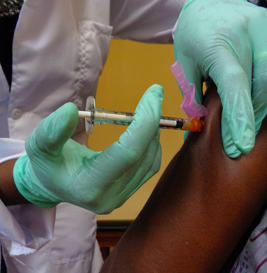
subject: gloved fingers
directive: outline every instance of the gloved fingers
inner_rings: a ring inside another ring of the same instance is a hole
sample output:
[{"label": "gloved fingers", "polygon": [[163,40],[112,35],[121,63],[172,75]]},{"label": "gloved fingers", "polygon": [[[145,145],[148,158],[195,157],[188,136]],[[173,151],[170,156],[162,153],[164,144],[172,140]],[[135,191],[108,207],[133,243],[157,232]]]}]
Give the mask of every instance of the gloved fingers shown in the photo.
[{"label": "gloved fingers", "polygon": [[122,185],[123,191],[121,191],[118,194],[122,195],[125,202],[135,191],[136,191],[150,178],[159,171],[161,163],[161,157],[162,153],[161,149],[161,145],[159,141],[160,135],[160,128],[157,133],[150,143],[143,157],[130,169],[123,176],[122,181]]},{"label": "gloved fingers", "polygon": [[[160,133],[160,128],[158,132],[151,142],[147,149],[145,153],[141,158],[118,179],[112,185],[105,194],[104,191],[100,197],[104,200],[109,200],[109,202],[100,202],[105,205],[102,207],[102,213],[108,213],[124,204],[125,201],[129,198],[146,182],[156,173],[159,171],[161,162],[161,146],[159,141]],[[112,197],[116,196],[116,198]]]},{"label": "gloved fingers", "polygon": [[[148,172],[147,171],[141,183],[141,185],[142,185],[153,176],[160,170],[162,154],[162,150],[160,140],[160,128],[155,138],[152,141],[150,145],[147,153],[145,159],[147,162],[149,158],[152,163],[151,166]],[[150,151],[150,150],[152,150],[151,154]]]},{"label": "gloved fingers", "polygon": [[158,132],[160,116],[161,116],[161,106],[163,99],[163,88],[160,86],[155,84],[148,89],[143,96],[140,101],[135,111],[135,118],[124,134],[123,133],[116,145],[118,150],[121,154],[118,154],[123,161],[126,168],[132,166],[146,151],[150,143]]},{"label": "gloved fingers", "polygon": [[258,20],[251,23],[254,31],[251,33],[253,45],[254,52],[253,57],[253,69],[252,92],[252,98],[254,110],[255,118],[255,124],[256,134],[259,131],[262,121],[265,117],[267,113],[267,91],[266,93],[267,87],[267,57],[266,44],[267,36],[265,28],[262,26],[266,26],[266,22],[267,10],[266,8],[261,8],[257,7],[257,12],[259,12],[258,16]]},{"label": "gloved fingers", "polygon": [[96,154],[92,157],[83,160],[84,164],[83,169],[79,171],[71,186],[73,194],[80,198],[75,198],[76,202],[75,204],[99,214],[108,213],[120,206],[154,174],[159,170],[161,162],[161,146],[159,140],[160,134],[160,130],[159,128],[143,155],[132,165],[124,169],[124,162],[122,161],[117,162],[112,153],[114,152],[116,154],[118,142],[115,143],[107,148],[113,152],[104,152]]},{"label": "gloved fingers", "polygon": [[267,62],[267,54],[263,54],[265,55],[259,54],[261,56],[257,56],[254,65],[253,75],[252,96],[253,105],[255,118],[255,126],[256,134],[257,134],[261,126],[263,120],[266,116],[267,112]]},{"label": "gloved fingers", "polygon": [[[232,52],[231,52],[226,49],[220,49],[213,57],[214,61],[210,67],[209,71],[209,75],[217,86],[217,91],[220,96],[223,108],[222,115],[222,127],[227,126],[229,129],[222,128],[222,138],[226,153],[231,157],[235,157],[239,154],[238,150],[243,153],[248,153],[253,148],[255,141],[255,129],[254,114],[251,97],[250,75],[247,75],[245,71],[240,64]],[[229,132],[233,142],[231,145],[228,133]]]},{"label": "gloved fingers", "polygon": [[[138,164],[139,160],[144,156],[152,140],[154,139],[158,132],[160,116],[161,116],[161,105],[163,98],[163,88],[158,85],[154,85],[148,89],[141,99],[137,107],[136,112],[135,119],[122,135],[118,141],[114,143],[105,150],[92,162],[90,162],[90,175],[94,181],[103,181],[106,187],[111,187],[110,183],[117,180],[119,178],[136,164]],[[98,185],[103,188],[104,186],[102,182]]]},{"label": "gloved fingers", "polygon": [[232,139],[232,137],[229,131],[229,128],[227,124],[225,124],[226,120],[225,118],[222,118],[221,123],[221,132],[223,145],[225,153],[231,158],[237,158],[241,155],[241,151],[237,149]]},{"label": "gloved fingers", "polygon": [[63,146],[70,137],[71,137],[75,130],[78,122],[78,110],[76,106],[72,103],[66,103],[61,107],[51,114],[46,118],[40,122],[33,132],[27,139],[25,144],[27,153],[29,157],[37,153],[43,153],[47,155],[51,155],[56,156],[61,152]]},{"label": "gloved fingers", "polygon": [[[75,204],[91,210],[97,213],[106,213],[114,209],[114,204],[119,201],[124,202],[124,198],[117,201],[118,195],[115,195],[115,191],[119,192],[123,190],[126,182],[131,180],[131,176],[140,169],[146,173],[151,169],[152,162],[145,162],[148,164],[141,164],[142,161],[145,157],[150,145],[155,146],[155,138],[158,134],[159,122],[161,114],[161,105],[163,98],[163,88],[155,84],[145,93],[138,105],[136,112],[135,118],[124,134],[120,138],[120,140],[114,143],[101,153],[96,153],[92,155],[89,149],[79,151],[81,158],[76,160],[73,164],[77,161],[78,165],[73,169],[68,187],[71,191],[68,195],[74,194],[73,198],[70,198]],[[63,161],[67,162],[69,149],[65,152],[65,147],[71,145],[72,141],[68,141],[61,154],[66,154]],[[155,159],[155,152],[153,155],[153,162]],[[113,202],[107,202],[108,198]],[[159,145],[158,137],[156,143]]]}]

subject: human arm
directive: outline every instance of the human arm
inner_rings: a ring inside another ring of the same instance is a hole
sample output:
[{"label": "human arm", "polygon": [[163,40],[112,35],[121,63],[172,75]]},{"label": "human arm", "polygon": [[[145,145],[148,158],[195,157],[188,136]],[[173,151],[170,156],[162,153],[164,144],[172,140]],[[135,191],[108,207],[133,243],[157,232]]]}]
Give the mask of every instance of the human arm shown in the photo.
[{"label": "human arm", "polygon": [[13,170],[16,160],[17,159],[12,159],[14,160],[9,160],[1,164],[0,165],[0,172],[1,176],[0,183],[0,198],[3,203],[7,206],[14,205],[25,204],[29,203],[20,193],[17,188],[14,182],[13,175]]},{"label": "human arm", "polygon": [[189,0],[185,4],[179,17],[174,40],[175,59],[182,63],[187,80],[195,84],[196,90],[195,98],[198,103],[202,103],[202,81],[210,78],[215,82],[223,105],[222,120],[222,138],[225,151],[227,155],[233,158],[239,157],[241,153],[249,153],[254,145],[256,135],[267,112],[266,104],[267,100],[265,93],[266,82],[265,78],[266,50],[266,35],[265,31],[267,10],[247,2],[246,0],[231,0],[227,1],[219,0]]},{"label": "human arm", "polygon": [[17,159],[25,154],[24,141],[6,138],[0,138],[0,148],[1,152],[0,157],[0,199],[6,206],[29,203],[23,196],[21,196],[17,189],[14,182],[13,175],[13,168],[15,163]]},{"label": "human arm", "polygon": [[266,164],[267,160],[267,120],[264,121],[256,140],[255,146],[249,155],[241,155],[237,160],[230,159],[224,152],[221,140],[220,127],[221,103],[213,85],[212,91],[209,87],[204,103],[210,113],[205,119],[204,131],[199,134],[190,133],[182,148],[173,159],[168,166],[142,211],[112,252],[102,268],[101,273],[108,272],[163,272],[196,273],[214,273],[219,271],[232,252],[266,200],[267,178]]},{"label": "human arm", "polygon": [[184,4],[185,0],[140,0],[136,1],[129,0],[125,1],[115,0],[111,0],[110,9],[111,7],[110,18],[110,23],[113,28],[112,36],[116,38],[126,39],[144,42],[165,43],[173,43],[172,34],[172,30]]}]

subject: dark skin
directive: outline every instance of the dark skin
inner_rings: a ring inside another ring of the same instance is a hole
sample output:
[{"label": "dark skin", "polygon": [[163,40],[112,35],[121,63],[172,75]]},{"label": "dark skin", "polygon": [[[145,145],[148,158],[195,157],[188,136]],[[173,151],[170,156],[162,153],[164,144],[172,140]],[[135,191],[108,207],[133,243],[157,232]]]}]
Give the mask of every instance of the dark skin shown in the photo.
[{"label": "dark skin", "polygon": [[7,206],[14,205],[25,204],[29,203],[20,193],[17,188],[14,181],[13,176],[13,170],[16,160],[10,160],[0,164],[0,171],[1,175],[0,184],[0,198],[3,203]]},{"label": "dark skin", "polygon": [[223,149],[220,130],[221,104],[214,84],[207,92],[204,103],[210,113],[205,119],[205,125],[203,133],[190,133],[182,148],[172,160],[161,178],[144,208],[107,259],[100,273],[112,272],[143,273],[155,272],[204,273],[219,272],[257,215],[266,200],[267,186],[267,133],[267,120],[265,119],[256,140],[255,146],[249,154],[234,160],[227,157]]}]

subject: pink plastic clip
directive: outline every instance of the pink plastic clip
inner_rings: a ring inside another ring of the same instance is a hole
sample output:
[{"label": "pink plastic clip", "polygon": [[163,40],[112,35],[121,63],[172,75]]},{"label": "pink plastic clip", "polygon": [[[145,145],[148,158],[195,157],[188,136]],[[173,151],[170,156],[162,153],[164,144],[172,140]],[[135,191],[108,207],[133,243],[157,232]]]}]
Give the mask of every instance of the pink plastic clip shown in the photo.
[{"label": "pink plastic clip", "polygon": [[180,107],[187,115],[189,117],[202,117],[207,115],[208,113],[207,109],[202,105],[199,104],[195,102],[194,98],[195,94],[195,86],[193,83],[189,83],[186,78],[183,69],[182,65],[180,62],[176,62],[170,67],[180,87],[184,94],[184,98],[182,103]]}]

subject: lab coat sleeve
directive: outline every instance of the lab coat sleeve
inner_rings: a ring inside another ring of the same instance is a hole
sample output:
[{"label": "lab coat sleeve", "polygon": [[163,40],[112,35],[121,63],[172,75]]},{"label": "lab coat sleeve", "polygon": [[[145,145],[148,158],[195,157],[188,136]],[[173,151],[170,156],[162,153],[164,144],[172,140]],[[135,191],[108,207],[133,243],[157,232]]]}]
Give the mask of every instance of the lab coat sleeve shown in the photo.
[{"label": "lab coat sleeve", "polygon": [[126,39],[151,43],[173,43],[172,34],[172,30],[176,22],[186,0],[127,0],[123,1],[119,0],[111,0],[110,22],[113,27],[113,37],[115,38]]},{"label": "lab coat sleeve", "polygon": [[[43,209],[31,204],[6,207],[0,199],[0,239],[5,245],[10,254],[14,256],[24,254],[34,253],[52,238],[55,219],[55,208],[49,209]],[[17,158],[25,154],[24,145],[24,141],[5,138],[0,138],[0,164],[6,161]]]}]

